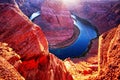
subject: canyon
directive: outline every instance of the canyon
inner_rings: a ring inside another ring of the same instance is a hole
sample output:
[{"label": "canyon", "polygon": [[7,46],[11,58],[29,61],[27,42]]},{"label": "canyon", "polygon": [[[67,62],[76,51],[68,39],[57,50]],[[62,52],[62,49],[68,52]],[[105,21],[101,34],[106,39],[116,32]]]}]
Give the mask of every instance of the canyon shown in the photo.
[{"label": "canyon", "polygon": [[[27,3],[31,1],[32,6],[32,10],[30,4],[26,4],[25,5],[24,0],[21,2],[18,0],[16,4],[13,0],[12,4],[8,2],[9,3],[0,3],[0,80],[55,80],[106,80],[110,80],[110,79],[114,80],[119,80],[120,78],[120,51],[119,53],[120,47],[120,33],[119,16],[119,1],[108,3],[113,6],[105,5],[108,7],[102,7],[102,9],[106,8],[108,11],[104,12],[104,11],[99,14],[95,11],[96,17],[94,16],[94,9],[92,14],[89,10],[89,13],[84,14],[84,10],[80,9],[81,12],[78,12],[79,6],[77,6],[78,8],[73,10],[72,12],[76,13],[78,16],[83,18],[89,21],[93,24],[95,25],[98,30],[99,36],[100,34],[99,38],[92,41],[91,48],[86,56],[81,58],[76,58],[72,59],[68,58],[63,61],[58,58],[53,54],[49,52],[49,45],[50,43],[51,47],[56,47],[56,44],[63,42],[70,38],[74,34],[78,34],[75,28],[72,23],[73,23],[70,17],[70,13],[65,6],[60,6],[63,4],[59,3],[59,6],[60,7],[55,7],[57,4],[52,3],[52,0],[48,0],[43,4],[41,4],[42,1],[36,0],[40,3],[34,3],[33,3],[33,0],[26,1]],[[34,11],[38,11],[39,10],[43,11],[42,16],[43,17],[37,17],[33,22],[28,18]],[[101,4],[106,5],[102,3],[93,3],[89,2],[90,5],[98,6],[95,10],[97,10],[97,8],[101,7]],[[84,7],[87,6],[87,2],[84,2]],[[40,4],[40,7],[36,8],[36,6]],[[68,23],[64,23],[67,19]],[[56,20],[57,15],[59,20]],[[51,36],[56,38],[55,39],[51,38]],[[32,5],[34,4],[38,4],[34,6]],[[58,10],[59,8],[60,12],[55,10]],[[55,30],[54,34],[52,30]],[[64,44],[66,45],[70,45],[70,43],[68,44]],[[5,0],[6,2],[10,0]],[[58,22],[60,20],[59,24],[58,26]],[[64,27],[59,27],[62,25]],[[90,9],[93,9],[93,8],[90,7]],[[55,12],[54,14],[53,16],[53,12]],[[113,19],[110,15],[112,15]],[[61,28],[60,30],[57,28]],[[50,28],[47,27],[50,26]],[[60,31],[63,30],[63,32]]]},{"label": "canyon", "polygon": [[[36,2],[32,0],[26,0],[21,3],[19,1],[17,2],[21,5],[19,6],[23,13],[29,17],[31,16],[31,14],[37,11],[41,11],[41,12],[43,16],[39,16],[33,20],[33,22],[40,26],[46,37],[48,41],[50,49],[51,48],[58,48],[66,46],[68,46],[73,43],[76,39],[79,33],[77,32],[79,32],[77,28],[73,26],[73,22],[70,24],[72,25],[70,29],[69,27],[70,32],[66,31],[68,30],[68,28],[64,29],[63,27],[67,26],[67,27],[71,25],[65,23],[66,21],[60,19],[64,16],[63,15],[67,17],[68,15],[67,22],[68,20],[72,21],[70,18],[70,13],[72,12],[73,13],[84,20],[82,21],[87,24],[86,21],[88,21],[92,24],[91,25],[95,26],[96,30],[98,31],[98,35],[100,35],[105,32],[115,27],[120,23],[119,18],[120,18],[119,11],[119,6],[120,2],[118,0],[112,1],[111,0],[109,1],[102,0],[98,1],[90,0],[92,1],[83,1],[75,0],[78,1],[76,5],[69,4],[69,7],[61,3],[61,1],[57,0],[46,0],[44,4],[43,2],[38,0]],[[96,55],[98,48],[97,46],[93,48],[90,48],[88,55]],[[90,43],[95,43],[90,45],[92,46],[97,45],[98,45],[98,39],[94,40]],[[63,26],[59,25],[59,20],[60,21],[64,21],[60,23],[61,24],[66,26]],[[61,27],[57,27],[53,25],[57,25],[56,24]],[[51,19],[52,20],[51,22],[47,19]],[[66,14],[66,12],[69,13],[69,14]],[[64,36],[65,37],[60,37],[62,36],[60,35]],[[62,30],[62,34],[61,34],[61,30]],[[57,14],[61,13],[60,14],[60,15]],[[54,17],[57,16],[59,17]],[[52,27],[47,27],[50,26]],[[56,33],[58,34],[53,34]],[[48,16],[49,14],[49,18]],[[58,12],[60,13],[57,13]]]}]

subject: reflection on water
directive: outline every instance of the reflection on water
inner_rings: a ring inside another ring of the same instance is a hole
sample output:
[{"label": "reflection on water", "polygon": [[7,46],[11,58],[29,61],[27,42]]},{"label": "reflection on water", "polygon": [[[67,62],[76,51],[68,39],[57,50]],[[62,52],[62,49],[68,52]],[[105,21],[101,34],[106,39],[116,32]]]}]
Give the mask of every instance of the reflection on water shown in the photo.
[{"label": "reflection on water", "polygon": [[30,16],[30,20],[32,20],[39,16],[40,15],[40,11],[38,11],[34,13]]}]

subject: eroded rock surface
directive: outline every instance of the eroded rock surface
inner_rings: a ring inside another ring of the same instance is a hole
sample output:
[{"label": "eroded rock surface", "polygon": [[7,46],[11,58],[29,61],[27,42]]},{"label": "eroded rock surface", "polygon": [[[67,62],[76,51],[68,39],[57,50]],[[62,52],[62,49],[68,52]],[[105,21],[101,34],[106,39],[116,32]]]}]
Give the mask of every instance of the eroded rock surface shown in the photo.
[{"label": "eroded rock surface", "polygon": [[[66,67],[63,62],[53,55],[54,54],[49,53],[48,48],[48,43],[42,31],[39,26],[38,26],[30,21],[17,7],[9,4],[0,4],[0,40],[1,42],[5,42],[16,52],[20,55],[22,62],[22,64],[21,65],[17,67],[17,69],[23,77],[27,80],[73,80],[72,76],[69,73],[66,68]],[[7,56],[9,56],[8,54]],[[5,56],[6,58],[6,55]]]},{"label": "eroded rock surface", "polygon": [[[28,59],[32,57],[40,55],[39,56],[46,54],[48,54],[48,46],[47,41],[43,33],[38,26],[34,24],[29,20],[28,19],[21,11],[14,6],[10,5],[0,5],[0,17],[1,15],[0,19],[1,23],[0,24],[1,29],[0,30],[0,40],[1,42],[5,42],[9,44],[21,57],[23,59]],[[30,45],[27,44],[32,44]]]},{"label": "eroded rock surface", "polygon": [[6,61],[8,60],[6,60],[2,57],[0,55],[0,80],[25,80],[18,72],[9,62]]},{"label": "eroded rock surface", "polygon": [[119,9],[120,5],[120,1],[116,0],[108,1],[101,0],[99,1],[87,1],[89,2],[83,1],[82,3],[82,1],[79,3],[80,4],[72,8],[72,12],[73,12],[79,16],[80,17],[85,19],[89,21],[94,25],[97,27],[99,34],[101,34],[117,26],[120,22],[120,13],[119,15],[120,7]]},{"label": "eroded rock surface", "polygon": [[4,60],[6,60],[12,65],[17,68],[21,62],[20,57],[14,50],[13,52],[13,49],[9,47],[8,48],[8,44],[0,42],[0,56],[4,58],[6,59]]},{"label": "eroded rock surface", "polygon": [[73,37],[74,31],[74,27],[73,22],[71,17],[71,13],[66,9],[61,0],[45,0],[41,7],[41,19],[42,19],[41,21],[37,20],[33,21],[37,24],[42,26],[42,29],[46,36],[48,40],[50,46],[54,46],[67,40],[71,39],[72,35]]},{"label": "eroded rock surface", "polygon": [[107,32],[100,36],[100,40],[99,38],[100,42],[99,53],[98,52],[99,56],[99,77],[100,75],[99,79],[101,80],[105,79],[106,80],[112,79],[119,80],[120,78],[120,51],[119,53],[120,49],[120,24],[118,27],[111,30]]},{"label": "eroded rock surface", "polygon": [[17,68],[20,64],[20,58],[18,54],[17,56],[17,52],[16,54],[12,49],[13,48],[7,47],[9,46],[5,43],[0,42],[0,80],[25,80],[19,73],[15,68]]}]

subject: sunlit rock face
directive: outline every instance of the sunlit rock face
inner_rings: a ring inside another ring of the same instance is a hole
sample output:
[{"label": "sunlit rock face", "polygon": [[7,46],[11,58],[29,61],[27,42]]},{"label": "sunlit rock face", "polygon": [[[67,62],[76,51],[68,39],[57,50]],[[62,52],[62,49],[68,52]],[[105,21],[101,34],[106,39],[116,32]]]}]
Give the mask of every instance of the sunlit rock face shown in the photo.
[{"label": "sunlit rock face", "polygon": [[15,79],[20,80],[25,80],[17,71],[8,61],[7,63],[7,59],[6,61],[3,57],[0,56],[0,80],[17,80]]},{"label": "sunlit rock face", "polygon": [[20,65],[20,56],[16,53],[14,52],[12,48],[8,47],[8,44],[0,42],[0,80],[17,80],[15,79],[20,80],[25,80],[18,72],[15,68],[19,67],[17,66]]},{"label": "sunlit rock face", "polygon": [[13,49],[9,47],[7,43],[4,43],[0,42],[0,56],[4,58],[6,60],[12,65],[16,68],[21,64],[20,56],[14,51],[13,50]]},{"label": "sunlit rock face", "polygon": [[[0,41],[8,43],[9,46],[19,55],[20,55],[22,62],[22,64],[21,64],[16,68],[21,75],[26,79],[24,80],[73,80],[72,76],[71,76],[67,70],[65,65],[64,65],[63,61],[60,60],[56,57],[50,53],[49,54],[48,47],[48,43],[45,36],[39,26],[38,26],[30,21],[18,8],[18,7],[8,4],[0,4]],[[6,67],[7,63],[5,62],[3,65]],[[8,74],[6,73],[2,73],[1,71],[0,75],[3,74]],[[13,61],[16,60],[13,56]],[[9,69],[7,70],[9,71],[14,72]],[[8,57],[9,59],[9,55],[5,55]],[[2,57],[1,59],[3,60]],[[12,80],[14,80],[13,78]],[[20,80],[22,80],[21,78]],[[2,62],[3,64],[3,61]]]},{"label": "sunlit rock face", "polygon": [[99,39],[99,51],[98,55],[99,61],[99,75],[98,79],[102,80],[106,79],[105,80],[113,79],[118,80],[120,79],[120,51],[119,53],[120,47],[120,24],[118,27],[111,30],[101,35]]}]

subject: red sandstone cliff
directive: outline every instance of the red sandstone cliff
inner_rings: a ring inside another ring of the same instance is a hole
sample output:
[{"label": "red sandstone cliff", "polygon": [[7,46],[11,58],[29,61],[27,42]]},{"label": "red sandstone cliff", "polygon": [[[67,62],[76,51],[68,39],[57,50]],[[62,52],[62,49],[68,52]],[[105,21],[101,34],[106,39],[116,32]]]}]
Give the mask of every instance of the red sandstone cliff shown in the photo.
[{"label": "red sandstone cliff", "polygon": [[19,66],[17,68],[21,75],[27,80],[68,80],[73,80],[71,76],[68,71],[67,71],[65,66],[64,63],[53,55],[49,53],[48,48],[47,40],[46,39],[43,33],[40,28],[35,24],[32,23],[18,8],[12,5],[8,4],[0,4],[0,40],[2,42],[6,42],[11,47],[20,55],[22,62],[23,63]]},{"label": "red sandstone cliff", "polygon": [[[1,15],[0,20],[1,21],[0,28],[1,26],[0,32],[1,36],[0,37],[0,41],[3,42],[9,43],[10,46],[20,55],[23,60],[25,60],[35,56],[41,56],[45,54],[47,55],[48,53],[48,46],[47,41],[43,33],[38,26],[34,24],[29,20],[28,19],[19,9],[14,6],[10,5],[0,5],[0,17]],[[27,45],[30,44],[32,45]],[[38,44],[40,45],[35,45]],[[7,25],[4,25],[5,24]]]},{"label": "red sandstone cliff", "polygon": [[[107,32],[103,33],[99,38],[99,42],[98,57],[89,56],[79,59],[79,63],[74,63],[69,60],[67,60],[64,62],[68,70],[73,77],[74,80],[120,80],[120,50],[119,52],[120,48],[120,25],[117,27],[112,29]],[[98,66],[96,62],[96,61],[98,61]]]},{"label": "red sandstone cliff", "polygon": [[[6,70],[11,72],[15,72],[15,73],[11,73],[12,76],[7,76],[9,80],[9,78],[17,77],[18,78],[23,79],[19,74],[19,73],[27,80],[73,80],[85,79],[96,80],[103,80],[103,79],[107,80],[112,79],[119,80],[120,78],[120,60],[119,55],[120,57],[119,48],[119,43],[120,35],[119,37],[120,26],[116,27],[116,28],[109,31],[101,35],[101,37],[99,39],[99,54],[98,58],[99,64],[99,73],[97,73],[97,66],[93,65],[89,62],[81,61],[80,63],[76,64],[75,64],[69,60],[64,61],[64,63],[53,55],[49,53],[47,41],[43,33],[39,27],[31,22],[19,9],[12,5],[0,4],[0,41],[3,42],[7,42],[11,48],[12,47],[20,56],[20,57],[14,56],[11,58],[10,53],[0,55],[4,57],[4,59],[1,57],[0,59],[2,64],[5,61],[5,63],[1,65],[5,68],[1,68],[4,69],[9,68],[10,63],[13,62],[12,65],[14,65],[14,62],[14,61],[19,60],[19,59],[21,56],[22,63],[15,67],[20,72],[18,73],[14,68],[13,71],[12,71],[9,69]],[[1,77],[0,75],[0,79],[4,79],[6,77]],[[90,59],[92,61],[93,58],[89,57],[88,59]],[[2,74],[11,74],[6,72]],[[8,63],[6,60],[8,60],[8,62],[10,58],[10,62]],[[2,52],[7,52],[3,50],[2,50]],[[15,76],[16,72],[18,75]],[[9,52],[9,48],[7,51]],[[98,76],[95,74],[99,74]],[[0,73],[1,75],[2,73],[2,72]],[[88,61],[90,60],[85,60]],[[95,78],[93,77],[96,76]]]}]

